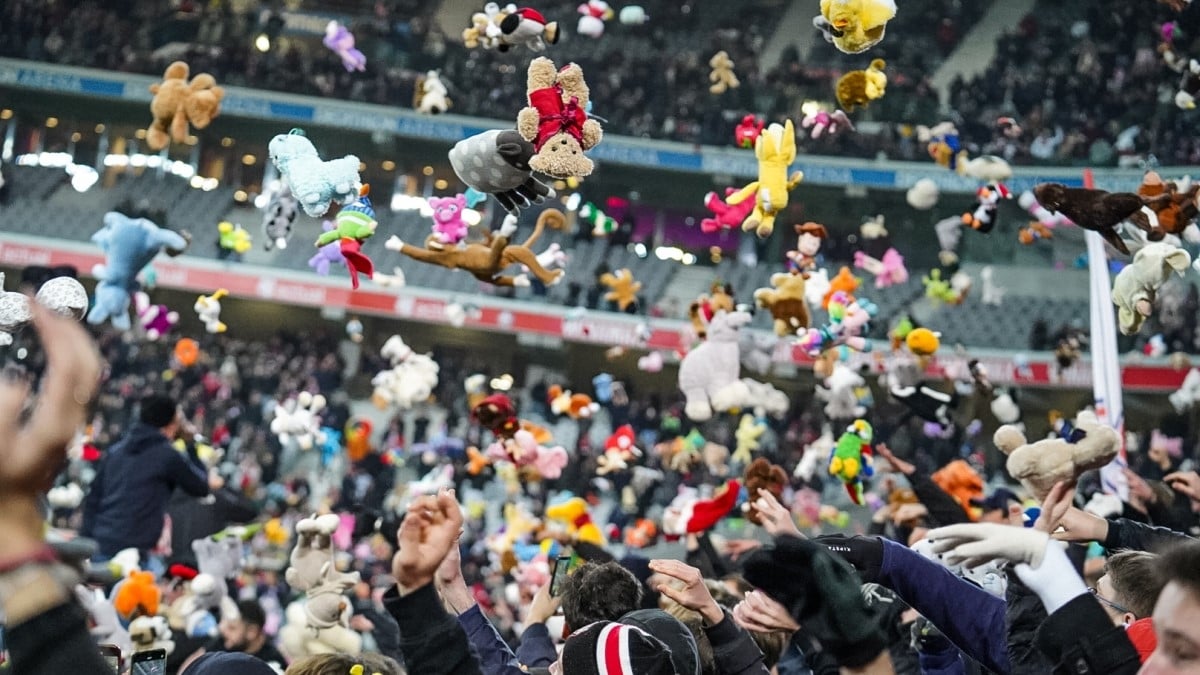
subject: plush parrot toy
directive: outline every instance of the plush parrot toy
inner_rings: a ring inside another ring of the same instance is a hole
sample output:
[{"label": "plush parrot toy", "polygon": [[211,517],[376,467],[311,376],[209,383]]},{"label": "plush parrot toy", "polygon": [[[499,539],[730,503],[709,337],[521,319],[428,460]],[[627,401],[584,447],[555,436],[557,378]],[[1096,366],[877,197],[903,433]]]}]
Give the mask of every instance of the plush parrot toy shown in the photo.
[{"label": "plush parrot toy", "polygon": [[871,450],[871,444],[873,440],[873,427],[864,419],[856,419],[841,436],[831,451],[828,468],[829,474],[838,478],[845,484],[848,493],[853,502],[858,505],[863,505],[863,490],[862,477],[872,477],[874,472]]}]

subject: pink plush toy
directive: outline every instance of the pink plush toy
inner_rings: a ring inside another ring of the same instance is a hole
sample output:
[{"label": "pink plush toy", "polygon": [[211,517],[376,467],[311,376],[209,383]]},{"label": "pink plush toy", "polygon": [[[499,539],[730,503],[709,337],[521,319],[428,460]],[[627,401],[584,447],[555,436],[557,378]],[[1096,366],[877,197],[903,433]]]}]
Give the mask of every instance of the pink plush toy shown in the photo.
[{"label": "pink plush toy", "polygon": [[861,251],[856,252],[854,258],[855,267],[864,269],[876,276],[875,287],[880,288],[906,283],[910,277],[902,256],[895,248],[889,248],[880,259],[876,259]]},{"label": "pink plush toy", "polygon": [[135,301],[135,307],[140,323],[143,328],[148,339],[154,341],[167,334],[179,320],[179,314],[170,310],[167,306],[158,304],[151,304],[149,297],[145,292],[137,292],[134,297]]},{"label": "pink plush toy", "polygon": [[811,128],[811,138],[817,139],[827,132],[831,136],[837,135],[842,130],[852,131],[856,129],[844,111],[839,109],[831,113],[821,110],[806,115],[801,121],[801,127],[805,129]]},{"label": "pink plush toy", "polygon": [[[748,198],[736,205],[731,205],[722,200],[715,192],[708,192],[705,198],[705,206],[714,214],[715,218],[706,218],[701,221],[701,230],[706,233],[711,233],[723,229],[739,228],[744,220],[754,208],[757,201],[755,198]],[[739,190],[734,188],[725,188],[726,198]]]},{"label": "pink plush toy", "polygon": [[532,465],[544,478],[552,480],[559,478],[568,461],[568,455],[562,446],[548,447],[540,445],[531,432],[521,429],[514,433],[511,439],[493,442],[487,450],[488,456],[497,460],[510,462],[519,467]]},{"label": "pink plush toy", "polygon": [[443,245],[456,245],[468,235],[469,226],[463,219],[463,212],[466,207],[466,196],[460,193],[453,197],[441,198],[429,198],[429,204],[433,211],[433,232],[438,242]]},{"label": "pink plush toy", "polygon": [[878,313],[878,307],[866,299],[854,299],[843,291],[837,291],[832,294],[827,310],[829,315],[829,323],[819,328],[809,328],[800,332],[797,344],[811,356],[818,356],[822,351],[843,345],[857,351],[866,352],[871,350],[871,342],[863,336],[871,318]]},{"label": "pink plush toy", "polygon": [[335,20],[328,23],[323,41],[324,45],[335,53],[341,58],[345,70],[349,72],[357,71],[361,72],[365,70],[366,59],[363,53],[355,48],[355,38],[345,26]]}]

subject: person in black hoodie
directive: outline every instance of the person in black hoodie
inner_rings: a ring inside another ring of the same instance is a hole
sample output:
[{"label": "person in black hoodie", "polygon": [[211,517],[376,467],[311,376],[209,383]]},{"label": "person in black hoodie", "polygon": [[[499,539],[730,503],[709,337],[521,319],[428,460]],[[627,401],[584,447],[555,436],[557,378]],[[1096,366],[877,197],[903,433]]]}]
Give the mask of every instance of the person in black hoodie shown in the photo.
[{"label": "person in black hoodie", "polygon": [[84,516],[81,534],[98,542],[97,561],[107,560],[123,549],[136,548],[145,560],[155,548],[162,534],[168,501],[176,487],[195,497],[205,496],[223,484],[216,474],[210,478],[193,445],[189,444],[186,455],[173,448],[172,441],[191,426],[184,419],[178,405],[170,398],[155,395],[144,399],[140,406],[139,421],[104,456],[84,503]]}]

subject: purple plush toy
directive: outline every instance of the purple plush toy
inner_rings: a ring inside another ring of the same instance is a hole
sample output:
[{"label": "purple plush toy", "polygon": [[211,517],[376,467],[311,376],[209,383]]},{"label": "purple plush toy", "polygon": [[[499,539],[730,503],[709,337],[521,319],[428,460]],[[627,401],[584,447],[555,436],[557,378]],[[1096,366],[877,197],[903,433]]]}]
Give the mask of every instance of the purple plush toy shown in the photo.
[{"label": "purple plush toy", "polygon": [[355,48],[355,39],[352,33],[343,25],[335,20],[328,23],[323,41],[324,45],[333,51],[341,58],[344,68],[349,72],[357,71],[361,72],[365,70],[366,59],[363,53]]},{"label": "purple plush toy", "polygon": [[[335,240],[330,243],[319,247],[317,253],[308,261],[308,265],[317,273],[324,276],[329,274],[331,266],[337,264],[345,265],[346,260],[341,250],[340,240]],[[327,232],[336,228],[333,222],[326,220],[322,224],[323,230]]]}]

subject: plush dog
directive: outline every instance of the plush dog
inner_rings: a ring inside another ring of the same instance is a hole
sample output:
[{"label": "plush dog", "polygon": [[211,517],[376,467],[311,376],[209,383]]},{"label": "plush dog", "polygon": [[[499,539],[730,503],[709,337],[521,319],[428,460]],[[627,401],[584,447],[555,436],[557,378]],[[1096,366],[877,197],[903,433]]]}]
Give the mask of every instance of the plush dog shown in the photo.
[{"label": "plush dog", "polygon": [[163,82],[150,85],[150,90],[154,95],[151,105],[152,122],[146,133],[147,146],[156,151],[164,149],[171,140],[181,144],[186,140],[189,132],[188,123],[198,129],[204,129],[219,113],[220,104],[225,91],[215,83],[215,79],[207,73],[199,73],[188,83],[189,67],[185,62],[177,61],[170,64],[164,73]]},{"label": "plush dog", "polygon": [[1119,224],[1142,209],[1143,201],[1138,195],[1129,193],[1111,193],[1100,190],[1067,187],[1057,183],[1044,183],[1036,186],[1034,192],[1037,202],[1050,211],[1063,214],[1080,227],[1097,232],[1119,252],[1129,255],[1129,249],[1116,231]]},{"label": "plush dog", "polygon": [[784,125],[772,124],[757,138],[755,152],[758,163],[758,179],[725,199],[727,204],[736,206],[752,198],[756,206],[741,224],[744,231],[755,231],[759,238],[766,238],[772,233],[776,215],[788,206],[788,194],[803,180],[803,173],[798,171],[789,176],[787,171],[796,156],[795,133],[793,122],[789,118]]},{"label": "plush dog", "polygon": [[1001,426],[992,437],[996,447],[1009,456],[1006,465],[1009,474],[1020,481],[1038,501],[1043,501],[1056,482],[1074,482],[1081,474],[1107,465],[1118,453],[1122,439],[1116,431],[1101,424],[1093,412],[1083,411],[1075,418],[1073,439],[1056,437],[1029,443],[1020,428],[1010,425]]},{"label": "plush dog", "polygon": [[859,107],[865,107],[869,102],[883,97],[886,91],[887,81],[887,75],[882,71],[886,66],[884,59],[873,59],[866,70],[849,71],[840,77],[836,84],[835,94],[840,106],[848,112],[852,112]]},{"label": "plush dog", "polygon": [[516,130],[499,131],[494,130],[481,133],[458,142],[449,152],[450,163],[459,179],[474,190],[494,196],[504,209],[511,214],[518,214],[520,209],[555,196],[555,191],[533,177],[530,163],[535,154],[534,144],[524,139]]},{"label": "plush dog", "polygon": [[740,379],[739,328],[751,322],[752,316],[745,312],[718,312],[709,324],[707,340],[686,355],[679,365],[678,385],[686,398],[685,413],[692,421],[702,422],[711,418],[714,410],[727,410],[741,405],[748,400],[748,388]]},{"label": "plush dog", "polygon": [[525,265],[544,285],[551,286],[561,280],[565,270],[546,270],[529,247],[540,237],[543,227],[540,219],[529,238],[521,245],[509,244],[509,238],[516,232],[517,218],[510,214],[498,232],[482,243],[474,242],[453,249],[435,250],[406,244],[396,236],[392,236],[384,245],[390,250],[396,251],[416,260],[452,269],[462,269],[468,271],[479,280],[499,286],[528,286],[530,282],[526,275],[507,276],[502,274],[503,270],[513,264]]},{"label": "plush dog", "polygon": [[327,161],[322,161],[315,147],[301,129],[294,129],[289,133],[275,136],[269,143],[268,150],[270,158],[306,213],[311,217],[320,218],[326,214],[335,200],[346,205],[352,203],[359,198],[362,184],[358,171],[360,160],[354,155]]},{"label": "plush dog", "polygon": [[757,289],[754,294],[755,301],[759,306],[767,309],[773,317],[775,334],[782,337],[795,334],[799,330],[807,329],[810,324],[810,312],[805,297],[805,278],[801,273],[774,273],[770,279],[772,287]]},{"label": "plush dog", "polygon": [[91,240],[99,246],[106,256],[106,263],[93,268],[93,276],[98,280],[93,306],[87,317],[87,322],[96,326],[109,319],[118,330],[128,330],[131,326],[128,310],[133,292],[138,289],[137,276],[161,250],[166,250],[169,254],[177,255],[187,248],[189,242],[184,236],[158,226],[146,219],[132,219],[115,211],[104,215],[104,226],[92,236]]},{"label": "plush dog", "polygon": [[606,273],[600,276],[599,283],[610,289],[604,296],[605,301],[616,303],[620,312],[625,312],[638,303],[638,295],[643,285],[634,279],[631,271],[626,268],[612,273]]},{"label": "plush dog", "polygon": [[533,143],[535,152],[529,163],[533,170],[561,179],[584,177],[591,174],[594,164],[583,153],[601,142],[603,132],[599,122],[588,117],[589,90],[582,69],[575,63],[556,71],[554,62],[544,57],[537,57],[529,66],[527,72],[527,93],[529,105],[518,113],[517,130],[524,139]]},{"label": "plush dog", "polygon": [[884,37],[887,22],[895,16],[897,8],[894,0],[821,0],[820,7],[821,14],[813,19],[813,25],[822,32],[826,40],[834,44],[840,51],[850,54],[862,53],[879,43]]},{"label": "plush dog", "polygon": [[1149,316],[1153,310],[1156,294],[1173,272],[1183,277],[1191,263],[1191,256],[1187,251],[1164,242],[1155,242],[1145,246],[1134,255],[1133,262],[1122,269],[1115,278],[1112,290],[1112,299],[1118,310],[1118,320],[1121,333],[1127,335],[1136,334],[1141,328],[1144,318]]},{"label": "plush dog", "polygon": [[734,64],[726,51],[722,50],[713,55],[708,62],[711,69],[709,80],[711,82],[710,89],[711,94],[721,94],[731,89],[735,89],[740,86],[740,82],[733,70]]}]

